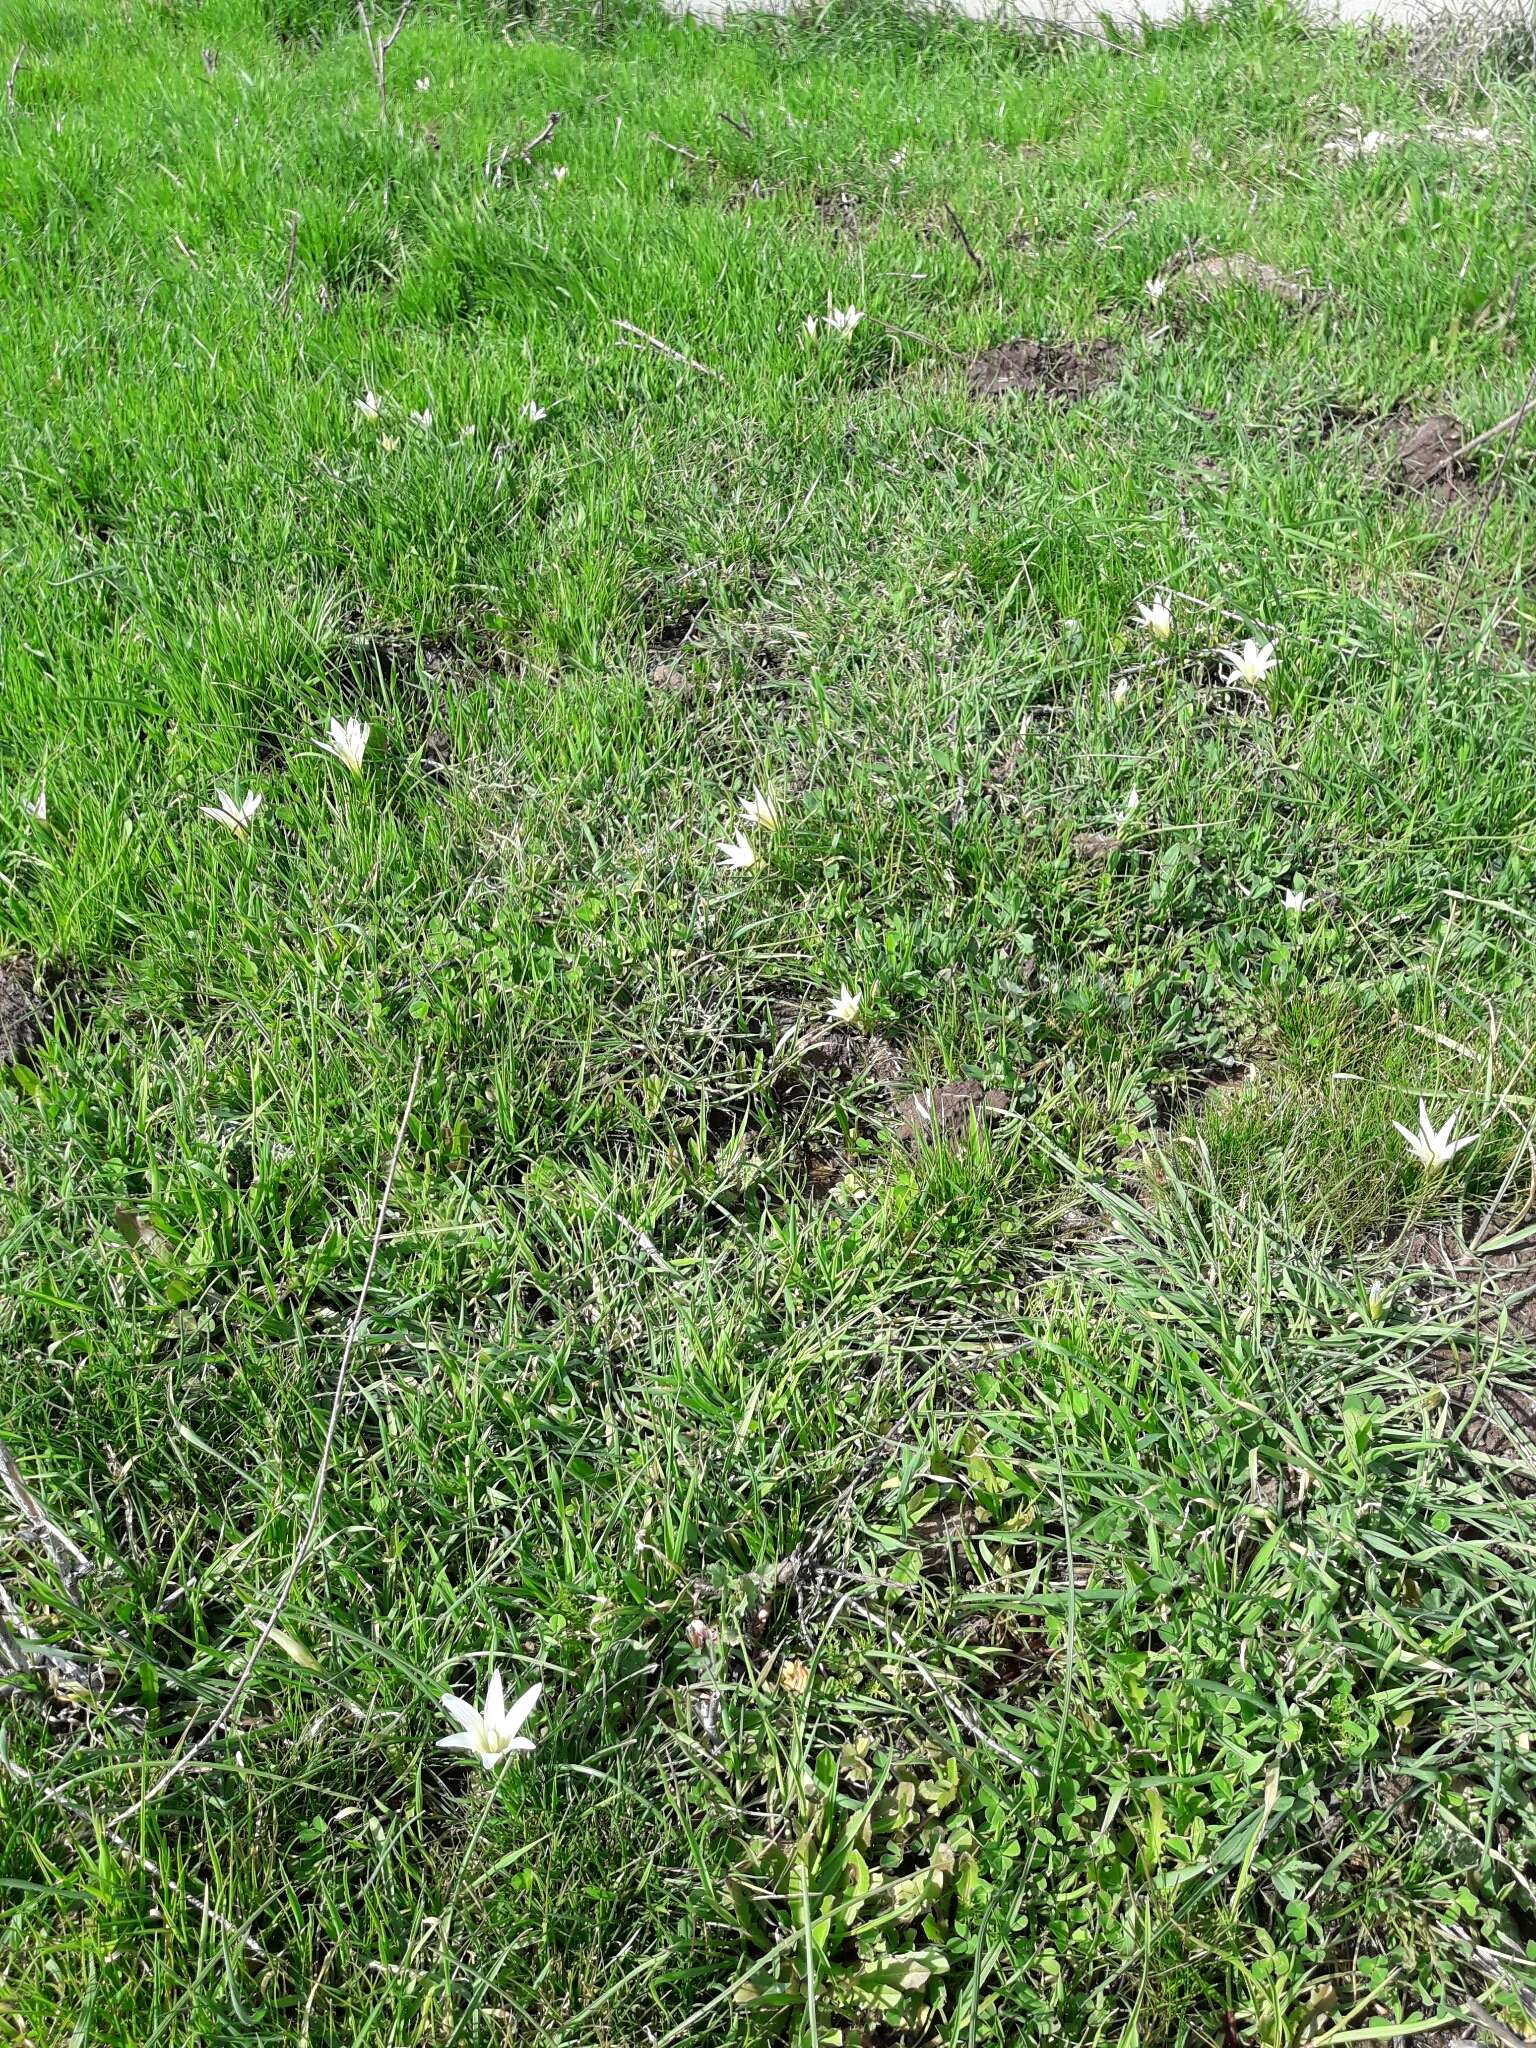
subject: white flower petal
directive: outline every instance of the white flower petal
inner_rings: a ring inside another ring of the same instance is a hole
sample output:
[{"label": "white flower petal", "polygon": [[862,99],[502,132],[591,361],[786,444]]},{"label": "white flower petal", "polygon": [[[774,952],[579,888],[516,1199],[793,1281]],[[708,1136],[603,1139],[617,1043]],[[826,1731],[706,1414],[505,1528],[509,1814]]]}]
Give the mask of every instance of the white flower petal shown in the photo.
[{"label": "white flower petal", "polygon": [[[537,1682],[522,1693],[509,1710],[500,1713],[501,1724],[509,1737],[514,1737],[532,1713],[543,1690],[542,1682]],[[534,1746],[531,1742],[520,1740],[515,1746],[530,1748]],[[493,1682],[499,1690],[500,1680],[498,1673]]]},{"label": "white flower petal", "polygon": [[449,1694],[440,1697],[439,1703],[443,1710],[471,1736],[477,1736],[482,1724],[482,1716],[474,1704]]}]

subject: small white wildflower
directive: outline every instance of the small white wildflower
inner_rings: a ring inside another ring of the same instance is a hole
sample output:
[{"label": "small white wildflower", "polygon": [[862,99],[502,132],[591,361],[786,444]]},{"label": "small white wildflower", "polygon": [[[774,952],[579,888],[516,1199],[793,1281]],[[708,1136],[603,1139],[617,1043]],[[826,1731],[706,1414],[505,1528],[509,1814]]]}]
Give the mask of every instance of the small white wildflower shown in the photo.
[{"label": "small white wildflower", "polygon": [[818,331],[818,322],[815,314],[806,314],[804,321],[804,331],[809,337],[814,338]]},{"label": "small white wildflower", "polygon": [[1286,887],[1283,891],[1283,904],[1286,911],[1295,914],[1302,914],[1317,900],[1301,889]]},{"label": "small white wildflower", "polygon": [[317,742],[317,751],[330,755],[338,760],[354,775],[360,775],[371,730],[369,723],[350,718],[344,722],[332,718],[329,723],[329,739]]},{"label": "small white wildflower", "polygon": [[425,92],[429,90],[432,82],[429,74],[417,78],[415,82],[415,89],[419,92]]},{"label": "small white wildflower", "polygon": [[222,824],[240,838],[245,837],[253,820],[263,803],[263,796],[255,791],[248,792],[238,799],[223,789],[216,789],[217,804],[201,806],[202,815]]},{"label": "small white wildflower", "polygon": [[861,1018],[863,1005],[862,992],[850,989],[845,982],[840,988],[839,996],[831,1003],[828,1015],[830,1022],[851,1026],[857,1024]]},{"label": "small white wildflower", "polygon": [[738,832],[733,840],[718,842],[717,847],[721,866],[727,869],[744,870],[755,865],[757,858],[755,850],[743,833]]},{"label": "small white wildflower", "polygon": [[1425,1100],[1420,1097],[1418,1126],[1416,1130],[1394,1121],[1394,1127],[1402,1136],[1414,1158],[1428,1171],[1437,1171],[1450,1163],[1461,1150],[1476,1143],[1480,1134],[1475,1133],[1456,1139],[1453,1135],[1460,1111],[1455,1111],[1438,1130],[1431,1121]]},{"label": "small white wildflower", "polygon": [[568,175],[568,166],[564,164],[559,164],[552,167],[551,175],[556,183],[563,182]]},{"label": "small white wildflower", "polygon": [[850,335],[865,316],[861,310],[850,304],[846,309],[830,308],[826,318],[826,325],[829,330],[844,336]]},{"label": "small white wildflower", "polygon": [[1174,619],[1169,599],[1166,594],[1156,594],[1150,605],[1137,604],[1137,623],[1156,640],[1165,641],[1170,638],[1174,629]]},{"label": "small white wildflower", "polygon": [[459,439],[465,441],[473,439],[477,431],[475,423],[469,421],[460,428]]},{"label": "small white wildflower", "polygon": [[742,802],[742,816],[745,824],[772,833],[779,828],[780,818],[773,792],[754,786],[750,797]]},{"label": "small white wildflower", "polygon": [[380,442],[381,450],[386,453],[391,453],[397,451],[400,445],[398,437],[390,435],[382,435]]},{"label": "small white wildflower", "polygon": [[21,797],[20,801],[22,810],[38,824],[45,824],[48,816],[45,781],[40,779],[36,798]]},{"label": "small white wildflower", "polygon": [[382,415],[382,402],[377,394],[367,389],[355,402],[356,407],[365,418],[375,421]]},{"label": "small white wildflower", "polygon": [[1251,637],[1243,642],[1241,648],[1225,648],[1220,651],[1230,664],[1224,680],[1230,684],[1241,684],[1253,687],[1260,685],[1279,659],[1272,641],[1261,646]]},{"label": "small white wildflower", "polygon": [[1117,817],[1117,825],[1122,828],[1128,823],[1140,807],[1139,789],[1133,784],[1128,792],[1126,800]]},{"label": "small white wildflower", "polygon": [[1166,275],[1158,274],[1147,279],[1145,285],[1145,292],[1149,299],[1155,303],[1163,297],[1167,290],[1170,281]]},{"label": "small white wildflower", "polygon": [[458,1732],[439,1739],[438,1748],[466,1751],[478,1757],[485,1770],[491,1771],[515,1752],[533,1752],[535,1743],[520,1732],[534,1710],[542,1690],[542,1684],[533,1684],[509,1708],[505,1707],[503,1683],[499,1670],[492,1670],[483,1710],[451,1694],[443,1694],[439,1704],[459,1726]]},{"label": "small white wildflower", "polygon": [[428,407],[420,410],[412,411],[409,416],[411,424],[423,430],[429,430],[433,424],[433,413]]},{"label": "small white wildflower", "polygon": [[537,424],[547,417],[547,410],[531,398],[520,410],[520,417],[525,421],[531,424]]},{"label": "small white wildflower", "polygon": [[1122,678],[1112,686],[1109,694],[1112,705],[1116,708],[1121,707],[1127,699],[1132,686],[1129,678]]}]

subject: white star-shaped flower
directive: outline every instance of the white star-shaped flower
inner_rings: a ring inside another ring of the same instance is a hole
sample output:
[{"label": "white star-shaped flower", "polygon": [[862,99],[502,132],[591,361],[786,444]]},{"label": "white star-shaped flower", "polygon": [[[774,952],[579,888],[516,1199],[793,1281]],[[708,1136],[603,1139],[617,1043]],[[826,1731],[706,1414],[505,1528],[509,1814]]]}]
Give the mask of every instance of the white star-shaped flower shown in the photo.
[{"label": "white star-shaped flower", "polygon": [[743,802],[741,807],[743,820],[746,825],[760,829],[771,834],[779,828],[780,818],[775,799],[771,791],[754,785],[751,796]]},{"label": "white star-shaped flower", "polygon": [[1450,1163],[1461,1150],[1476,1143],[1479,1133],[1473,1133],[1457,1139],[1453,1134],[1460,1111],[1455,1111],[1438,1130],[1431,1121],[1425,1100],[1420,1097],[1418,1125],[1416,1130],[1394,1121],[1394,1127],[1402,1136],[1414,1158],[1428,1171],[1437,1171]]},{"label": "white star-shaped flower", "polygon": [[743,832],[738,832],[732,840],[719,842],[716,849],[723,868],[736,870],[746,870],[756,864],[757,856],[754,848]]},{"label": "white star-shaped flower", "polygon": [[533,1752],[536,1743],[519,1733],[534,1710],[542,1690],[542,1684],[533,1684],[508,1709],[504,1702],[503,1682],[499,1670],[491,1671],[483,1710],[451,1694],[442,1695],[440,1705],[459,1726],[459,1731],[439,1739],[438,1748],[466,1751],[478,1757],[486,1771],[493,1770],[515,1752]]},{"label": "white star-shaped flower", "polygon": [[829,1011],[829,1021],[850,1026],[857,1024],[860,1020],[862,1012],[862,993],[852,989],[845,983],[840,986],[839,996],[831,1003]]},{"label": "white star-shaped flower", "polygon": [[202,815],[220,823],[240,838],[244,838],[264,800],[260,792],[250,791],[239,798],[222,789],[216,789],[217,804],[201,806]]},{"label": "white star-shaped flower", "polygon": [[1241,648],[1228,648],[1220,650],[1230,665],[1224,680],[1230,684],[1240,684],[1252,687],[1260,686],[1278,660],[1273,642],[1267,642],[1262,647],[1251,637],[1243,642]]},{"label": "white star-shaped flower", "polygon": [[360,775],[372,727],[367,723],[351,718],[343,722],[332,717],[329,724],[329,739],[317,742],[317,750],[336,758],[354,775]]}]

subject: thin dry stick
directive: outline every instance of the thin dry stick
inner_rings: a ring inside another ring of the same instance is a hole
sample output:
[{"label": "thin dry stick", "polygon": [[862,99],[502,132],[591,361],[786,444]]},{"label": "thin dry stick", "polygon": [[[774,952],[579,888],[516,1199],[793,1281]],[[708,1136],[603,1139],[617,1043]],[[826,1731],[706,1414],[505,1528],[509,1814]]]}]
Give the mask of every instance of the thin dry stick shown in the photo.
[{"label": "thin dry stick", "polygon": [[0,1440],[0,1482],[22,1520],[22,1539],[42,1547],[52,1560],[72,1601],[80,1580],[90,1574],[93,1568],[85,1553],[52,1518],[26,1483],[8,1446]]},{"label": "thin dry stick", "polygon": [[547,116],[544,128],[521,147],[519,153],[524,162],[529,159],[533,151],[549,142],[555,134],[562,119],[561,110],[552,110]]},{"label": "thin dry stick", "polygon": [[648,332],[623,319],[615,319],[613,324],[621,330],[638,338],[665,355],[704,375],[721,381],[721,373],[671,347]]},{"label": "thin dry stick", "polygon": [[287,254],[284,277],[277,299],[279,310],[286,310],[288,304],[294,271],[296,251],[296,240],[300,222],[300,214],[296,211],[290,215]]},{"label": "thin dry stick", "polygon": [[710,160],[685,146],[674,143],[651,130],[646,137],[648,141],[692,162],[706,162]]},{"label": "thin dry stick", "polygon": [[[108,1823],[102,1831],[126,1860],[147,1873],[165,1892],[182,1897],[219,1930],[239,1940],[253,1959],[263,1962],[269,1960],[259,1942],[214,1908],[206,1895],[190,1889],[169,1876],[156,1861],[129,1843],[114,1826]],[[55,1806],[94,1835],[102,1825],[95,1816],[43,1782],[0,1749],[0,1768],[14,1780],[27,1785],[44,1801]]]},{"label": "thin dry stick", "polygon": [[421,1073],[422,1055],[418,1053],[379,1201],[375,1225],[356,1307],[346,1334],[314,1480],[309,1511],[300,1539],[268,1616],[232,1688],[224,1708],[194,1745],[179,1752],[152,1787],[119,1815],[113,1825],[120,1828],[146,1808],[211,1745],[218,1732],[232,1720],[308,1556],[319,1526],[325,1485],[332,1459],[353,1356],[382,1239],[392,1188]]},{"label": "thin dry stick", "polygon": [[1496,424],[1451,450],[1420,472],[1422,480],[1429,480],[1509,429],[1519,425],[1531,403],[1529,392],[1519,406]]},{"label": "thin dry stick", "polygon": [[13,117],[17,111],[15,87],[17,78],[27,47],[24,42],[18,49],[8,72],[5,89],[7,112]]},{"label": "thin dry stick", "polygon": [[755,134],[749,124],[742,120],[737,119],[728,113],[721,111],[717,117],[745,137],[748,141],[755,142]]},{"label": "thin dry stick", "polygon": [[386,59],[401,31],[413,0],[403,0],[393,27],[388,36],[381,39],[375,35],[366,0],[358,0],[358,13],[375,77],[379,100],[380,121],[387,119]]},{"label": "thin dry stick", "polygon": [[952,229],[979,275],[985,276],[985,265],[972,244],[965,228],[951,204],[947,200],[943,202],[944,210]]}]

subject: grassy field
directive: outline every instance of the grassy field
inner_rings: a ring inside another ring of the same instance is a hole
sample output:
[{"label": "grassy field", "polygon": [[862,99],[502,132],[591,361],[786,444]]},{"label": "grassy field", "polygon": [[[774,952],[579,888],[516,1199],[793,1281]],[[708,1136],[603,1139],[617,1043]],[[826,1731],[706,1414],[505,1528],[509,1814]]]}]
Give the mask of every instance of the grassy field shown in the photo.
[{"label": "grassy field", "polygon": [[[332,0],[11,0],[0,46],[0,397],[6,422],[0,554],[0,1533],[0,2039],[45,2044],[1034,2044],[1217,2048],[1524,2037],[1536,2012],[1536,852],[1532,432],[1518,416],[1535,339],[1531,77],[1513,43],[1431,69],[1405,41],[1322,35],[1268,10],[1133,40],[1019,38],[862,7],[716,32],[605,6],[567,18],[412,12],[376,78],[356,15]],[[542,1690],[519,1753],[492,1771],[437,1744],[492,1675]],[[1420,1099],[1475,1143],[1427,1170],[1400,1137]],[[371,726],[358,773],[319,744],[349,717]]]}]

